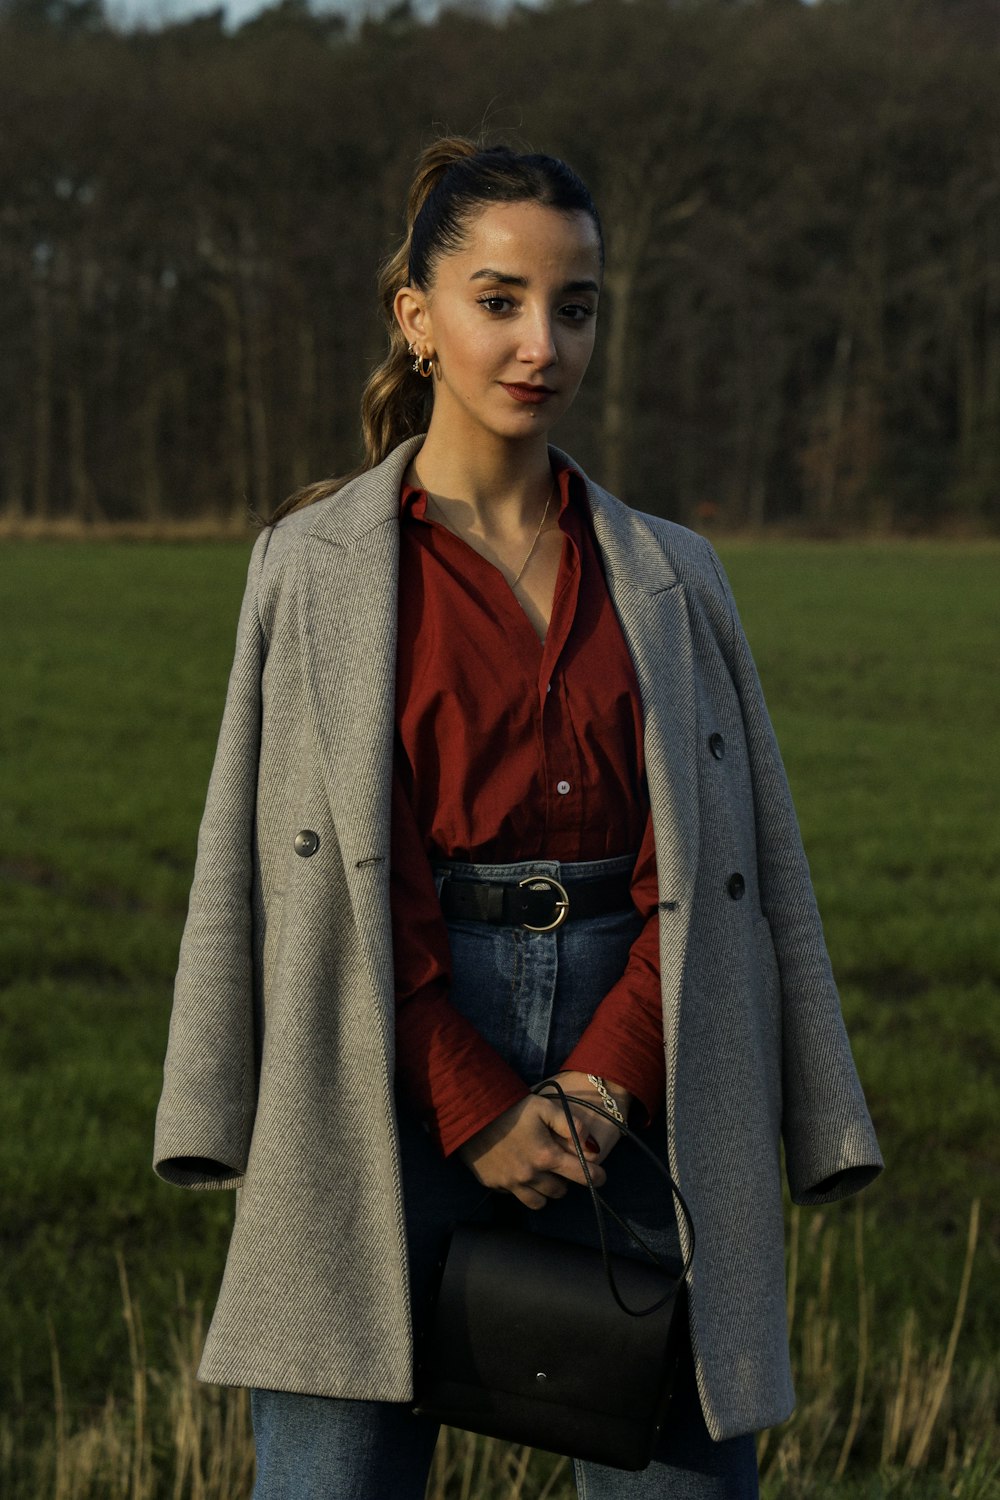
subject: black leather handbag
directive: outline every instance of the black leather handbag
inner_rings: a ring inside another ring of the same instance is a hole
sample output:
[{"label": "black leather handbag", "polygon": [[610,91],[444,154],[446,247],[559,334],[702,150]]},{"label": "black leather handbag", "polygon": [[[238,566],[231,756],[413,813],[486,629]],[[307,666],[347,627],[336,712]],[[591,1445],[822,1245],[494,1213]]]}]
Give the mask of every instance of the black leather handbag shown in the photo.
[{"label": "black leather handbag", "polygon": [[[667,1268],[597,1193],[569,1110],[572,1103],[609,1118],[589,1101],[570,1096],[550,1079],[537,1091],[561,1100],[594,1203],[600,1248],[587,1247],[524,1230],[466,1223],[453,1228],[443,1264],[437,1299],[417,1356],[415,1412],[450,1426],[630,1471],[647,1467],[668,1411],[678,1332],[680,1297],[694,1251],[694,1228],[681,1192],[657,1156],[621,1123],[618,1128],[649,1156],[668,1183],[686,1224],[688,1247],[681,1270]],[[646,1256],[644,1260],[608,1251],[604,1216],[615,1218]]]}]

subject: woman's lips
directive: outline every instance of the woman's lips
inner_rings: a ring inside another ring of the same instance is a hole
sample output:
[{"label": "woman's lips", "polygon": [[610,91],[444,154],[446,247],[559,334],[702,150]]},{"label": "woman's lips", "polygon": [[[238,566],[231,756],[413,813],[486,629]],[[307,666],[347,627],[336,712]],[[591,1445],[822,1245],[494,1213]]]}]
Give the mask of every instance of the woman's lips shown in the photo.
[{"label": "woman's lips", "polygon": [[528,404],[542,404],[556,393],[545,387],[501,383],[503,388],[513,399]]}]

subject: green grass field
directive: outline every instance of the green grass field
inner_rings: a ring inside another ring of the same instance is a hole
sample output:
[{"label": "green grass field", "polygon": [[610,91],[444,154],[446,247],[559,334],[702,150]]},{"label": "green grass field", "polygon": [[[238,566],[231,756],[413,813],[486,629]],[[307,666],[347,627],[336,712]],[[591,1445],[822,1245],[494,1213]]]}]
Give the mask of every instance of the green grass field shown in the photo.
[{"label": "green grass field", "polygon": [[[156,1181],[148,1166],[174,965],[247,559],[243,544],[6,544],[0,557],[5,642],[0,661],[0,734],[5,772],[0,810],[0,1068],[0,1407],[0,1489],[33,1498],[26,1451],[53,1431],[52,1345],[58,1348],[69,1428],[93,1419],[109,1390],[129,1400],[132,1378],[116,1256],[120,1252],[141,1313],[153,1394],[171,1366],[181,1275],[187,1306],[215,1295],[231,1207],[226,1195],[185,1195]],[[889,1493],[867,1477],[886,1456],[891,1382],[906,1383],[905,1327],[927,1374],[942,1355],[956,1309],[971,1201],[984,1200],[967,1310],[930,1452],[937,1466],[958,1475],[971,1430],[994,1433],[1000,1346],[1000,1068],[1000,701],[1000,547],[956,544],[817,545],[770,542],[721,545],[785,753],[853,1042],[889,1168],[863,1202],[865,1374],[849,1471],[867,1494]],[[854,1203],[799,1217],[799,1302],[794,1337],[800,1392],[799,1475],[814,1444],[816,1473],[831,1471],[849,1423],[859,1344]],[[808,1403],[827,1384],[835,1384],[840,1406],[824,1438]],[[821,1325],[837,1348],[816,1347]]]}]

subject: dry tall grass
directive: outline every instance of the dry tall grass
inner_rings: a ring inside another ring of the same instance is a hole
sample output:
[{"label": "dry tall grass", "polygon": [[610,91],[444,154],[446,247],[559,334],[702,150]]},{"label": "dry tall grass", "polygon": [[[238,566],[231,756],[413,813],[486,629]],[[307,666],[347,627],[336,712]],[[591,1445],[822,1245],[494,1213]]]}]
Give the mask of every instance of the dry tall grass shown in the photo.
[{"label": "dry tall grass", "polygon": [[950,1330],[942,1343],[942,1329],[923,1339],[919,1313],[911,1307],[894,1337],[875,1347],[873,1295],[865,1275],[863,1207],[859,1199],[855,1216],[854,1254],[857,1301],[853,1356],[847,1355],[846,1331],[830,1311],[836,1234],[822,1214],[812,1215],[808,1235],[814,1243],[815,1284],[803,1298],[800,1283],[802,1220],[799,1209],[792,1210],[787,1299],[799,1405],[789,1422],[760,1436],[757,1455],[763,1479],[773,1481],[779,1493],[795,1494],[843,1480],[860,1433],[865,1432],[865,1459],[897,1489],[910,1477],[933,1470],[941,1480],[940,1494],[965,1495],[1000,1495],[1000,1430],[997,1423],[998,1363],[971,1362],[956,1374],[956,1354],[967,1307],[980,1224],[980,1201],[971,1204],[964,1257]]},{"label": "dry tall grass", "polygon": [[[792,1216],[789,1267],[789,1311],[799,1404],[788,1424],[761,1435],[757,1449],[765,1494],[786,1497],[822,1495],[864,1471],[872,1482],[865,1494],[931,1493],[926,1484],[934,1476],[934,1494],[981,1500],[1000,1493],[997,1363],[956,1366],[956,1355],[970,1290],[979,1225],[979,1201],[971,1207],[965,1253],[950,1331],[925,1329],[912,1309],[895,1332],[879,1328],[865,1274],[863,1211],[858,1207],[853,1241],[858,1310],[853,1328],[844,1328],[831,1311],[836,1231],[821,1213],[812,1215],[805,1233],[797,1210]],[[0,1427],[0,1490],[10,1500],[246,1500],[252,1488],[254,1460],[246,1392],[201,1386],[194,1377],[203,1339],[202,1309],[187,1305],[181,1285],[168,1367],[160,1371],[149,1364],[141,1314],[119,1261],[122,1304],[131,1360],[131,1393],[126,1402],[109,1399],[100,1415],[70,1427],[55,1340],[52,1336],[53,1408],[49,1438],[26,1454],[10,1421]],[[568,1461],[456,1432],[444,1432],[436,1454],[427,1500],[566,1500],[575,1493]]]}]

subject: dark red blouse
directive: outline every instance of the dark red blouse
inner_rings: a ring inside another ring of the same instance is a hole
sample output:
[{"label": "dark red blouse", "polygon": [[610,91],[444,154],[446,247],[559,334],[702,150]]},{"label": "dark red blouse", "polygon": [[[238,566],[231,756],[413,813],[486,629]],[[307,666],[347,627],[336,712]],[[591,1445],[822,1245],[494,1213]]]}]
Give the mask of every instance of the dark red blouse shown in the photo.
[{"label": "dark red blouse", "polygon": [[399,607],[391,889],[396,985],[397,1074],[446,1155],[527,1094],[528,1086],[449,1003],[450,959],[446,927],[433,882],[430,860],[437,857],[501,864],[535,857],[566,862],[637,853],[631,896],[645,920],[620,980],[604,998],[563,1069],[603,1074],[628,1089],[651,1117],[660,1103],[664,1088],[655,853],[643,764],[641,704],[633,668],[606,586],[581,475],[566,466],[559,471],[559,525],[564,535],[549,627],[543,644],[501,572],[428,513],[426,493],[406,485],[401,496]]}]

